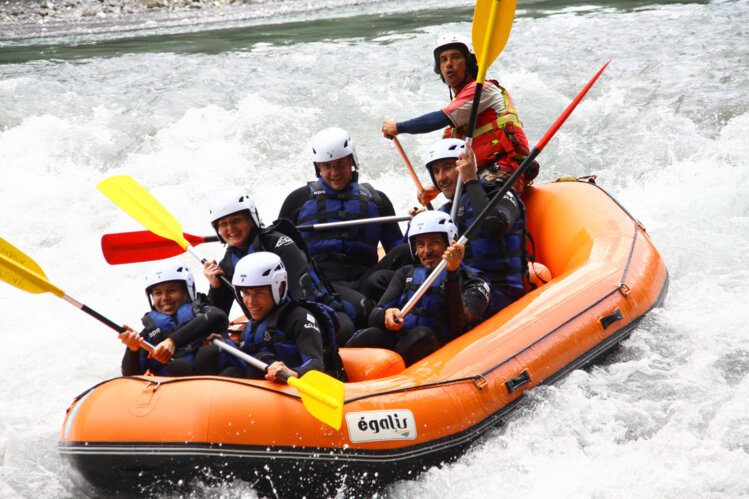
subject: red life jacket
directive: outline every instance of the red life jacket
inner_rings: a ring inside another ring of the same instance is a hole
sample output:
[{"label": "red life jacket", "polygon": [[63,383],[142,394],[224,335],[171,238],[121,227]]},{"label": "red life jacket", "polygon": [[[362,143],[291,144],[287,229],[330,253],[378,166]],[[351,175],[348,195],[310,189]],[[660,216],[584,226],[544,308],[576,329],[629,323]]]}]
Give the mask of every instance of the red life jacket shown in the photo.
[{"label": "red life jacket", "polygon": [[[478,171],[496,163],[498,172],[501,177],[509,177],[530,152],[527,139],[509,93],[496,80],[486,80],[500,89],[505,105],[505,110],[499,114],[494,108],[488,108],[478,114],[472,144],[472,148],[476,156]],[[538,173],[537,164],[535,168],[530,167],[514,186],[518,193],[522,193],[526,182],[530,182]],[[456,138],[465,139],[467,131],[467,125],[463,125],[457,128],[449,127],[443,132],[443,138]]]}]

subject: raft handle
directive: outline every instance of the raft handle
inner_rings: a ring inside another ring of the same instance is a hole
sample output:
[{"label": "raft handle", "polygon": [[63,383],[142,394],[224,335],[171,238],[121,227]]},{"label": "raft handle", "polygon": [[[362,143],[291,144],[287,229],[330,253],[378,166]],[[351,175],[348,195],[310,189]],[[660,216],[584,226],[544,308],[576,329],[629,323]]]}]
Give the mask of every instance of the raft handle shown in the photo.
[{"label": "raft handle", "polygon": [[626,297],[631,293],[631,289],[628,285],[624,283],[620,283],[618,290],[625,297]]},{"label": "raft handle", "polygon": [[612,323],[623,319],[623,315],[618,307],[613,313],[600,319],[602,325],[604,330],[608,328]]},{"label": "raft handle", "polygon": [[144,392],[153,386],[152,392],[156,392],[157,391],[161,384],[161,383],[162,382],[159,381],[155,382],[149,382],[144,386],[143,390]]},{"label": "raft handle", "polygon": [[525,370],[515,377],[505,382],[507,388],[509,393],[513,392],[523,385],[531,382],[530,376],[527,370]]},{"label": "raft handle", "polygon": [[488,383],[486,379],[481,375],[476,375],[471,379],[478,390],[483,390],[483,388],[487,386]]}]

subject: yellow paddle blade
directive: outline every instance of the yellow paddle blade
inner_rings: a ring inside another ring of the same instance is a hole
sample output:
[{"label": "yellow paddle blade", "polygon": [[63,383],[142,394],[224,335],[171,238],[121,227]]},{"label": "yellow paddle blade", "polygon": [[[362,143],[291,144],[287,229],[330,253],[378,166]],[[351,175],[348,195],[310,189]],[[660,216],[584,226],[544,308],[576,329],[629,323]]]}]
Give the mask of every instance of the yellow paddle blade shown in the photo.
[{"label": "yellow paddle blade", "polygon": [[108,178],[98,184],[98,189],[117,205],[136,220],[153,233],[165,238],[173,240],[185,250],[190,244],[184,237],[181,226],[169,211],[141,185],[131,177],[122,175]]},{"label": "yellow paddle blade", "polygon": [[478,82],[483,83],[488,68],[505,47],[510,34],[517,4],[517,0],[477,0],[474,12],[472,28],[472,41],[479,67]]},{"label": "yellow paddle blade", "polygon": [[4,239],[0,238],[0,279],[22,290],[35,294],[50,292],[62,298],[65,294],[62,290],[50,282],[41,268],[35,261],[18,249]]},{"label": "yellow paddle blade", "polygon": [[286,382],[299,390],[302,401],[305,407],[310,414],[335,429],[339,429],[342,423],[344,394],[344,383],[319,371],[309,371],[300,378],[289,377]]}]

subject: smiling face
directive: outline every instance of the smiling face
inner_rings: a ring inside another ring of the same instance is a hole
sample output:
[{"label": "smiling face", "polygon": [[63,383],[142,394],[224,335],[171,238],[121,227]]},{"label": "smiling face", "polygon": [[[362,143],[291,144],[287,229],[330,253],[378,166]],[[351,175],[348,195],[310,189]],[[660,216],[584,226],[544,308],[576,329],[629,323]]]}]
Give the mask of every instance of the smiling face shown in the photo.
[{"label": "smiling face", "polygon": [[432,163],[430,166],[433,176],[436,185],[446,198],[451,199],[453,198],[459,173],[456,167],[456,160],[452,158],[445,158]]},{"label": "smiling face", "polygon": [[218,220],[217,227],[219,234],[229,245],[241,248],[245,248],[249,246],[249,238],[251,231],[254,227],[254,224],[248,213],[244,212],[232,214]]},{"label": "smiling face", "polygon": [[242,299],[244,304],[248,310],[253,320],[261,320],[265,318],[275,306],[275,302],[272,294],[271,285],[265,286],[241,288]]},{"label": "smiling face", "polygon": [[184,282],[180,281],[170,281],[155,285],[151,289],[151,296],[155,310],[168,315],[174,315],[180,306],[189,302],[189,296]]},{"label": "smiling face", "polygon": [[323,181],[334,190],[341,190],[348,186],[352,179],[353,175],[353,170],[352,168],[354,164],[351,155],[331,161],[316,163]]},{"label": "smiling face", "polygon": [[453,88],[457,94],[457,89],[462,87],[466,79],[466,58],[460,50],[453,48],[442,51],[438,56],[438,60],[440,72],[446,84]]},{"label": "smiling face", "polygon": [[441,233],[428,233],[414,236],[412,243],[418,258],[422,265],[428,270],[433,270],[440,263],[442,255],[447,248],[445,235]]}]

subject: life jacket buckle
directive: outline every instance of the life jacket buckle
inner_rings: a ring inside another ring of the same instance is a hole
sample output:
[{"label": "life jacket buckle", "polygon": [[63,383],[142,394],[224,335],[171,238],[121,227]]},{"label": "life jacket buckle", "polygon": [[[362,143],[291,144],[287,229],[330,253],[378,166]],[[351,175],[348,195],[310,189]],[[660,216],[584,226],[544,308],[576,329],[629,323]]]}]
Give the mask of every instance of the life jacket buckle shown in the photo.
[{"label": "life jacket buckle", "polygon": [[483,390],[488,384],[487,380],[482,376],[484,375],[476,375],[471,379],[478,390]]}]

